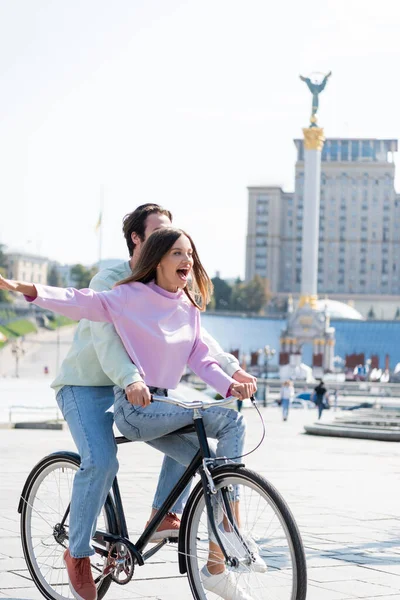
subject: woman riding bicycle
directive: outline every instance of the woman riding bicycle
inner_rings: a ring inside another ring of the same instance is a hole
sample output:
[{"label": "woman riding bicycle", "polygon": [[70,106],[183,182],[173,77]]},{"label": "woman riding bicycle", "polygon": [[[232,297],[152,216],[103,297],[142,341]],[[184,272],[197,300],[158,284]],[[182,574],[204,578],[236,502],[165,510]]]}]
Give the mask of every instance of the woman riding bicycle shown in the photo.
[{"label": "woman riding bicycle", "polygon": [[[216,362],[208,356],[208,348],[201,338],[200,327],[200,311],[205,309],[211,290],[211,282],[201,263],[191,238],[180,229],[166,228],[154,232],[146,242],[136,268],[130,277],[120,282],[112,291],[96,293],[92,290],[63,289],[6,280],[0,276],[0,288],[23,293],[29,300],[42,307],[65,315],[71,318],[112,322],[121,338],[128,354],[139,370],[146,385],[167,390],[176,388],[187,365],[224,397],[232,395],[242,400],[254,392],[253,384],[240,384],[225,374]],[[150,395],[145,393],[142,407],[131,406],[122,390],[116,395],[115,410],[115,422],[122,433],[130,439],[147,441],[164,436],[192,422],[192,412],[176,406],[167,407],[157,401],[150,405]],[[244,418],[235,411],[221,407],[213,407],[204,412],[203,418],[208,436],[217,439],[217,457],[240,457],[243,452],[245,429]],[[226,570],[223,556],[219,547],[210,539],[209,559],[202,572],[202,582],[205,589],[215,592],[228,600],[248,600],[249,596],[238,585]],[[183,443],[178,460],[187,465],[197,450],[190,442]],[[240,526],[239,498],[235,497],[235,515]],[[255,570],[265,571],[265,563],[260,559],[255,562]],[[187,285],[191,275],[191,286]]]}]

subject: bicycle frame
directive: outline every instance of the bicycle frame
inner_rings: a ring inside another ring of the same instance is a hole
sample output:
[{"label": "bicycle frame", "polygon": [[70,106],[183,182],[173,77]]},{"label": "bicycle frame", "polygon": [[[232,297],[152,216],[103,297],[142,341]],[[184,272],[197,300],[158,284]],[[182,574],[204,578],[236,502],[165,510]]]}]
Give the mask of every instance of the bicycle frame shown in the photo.
[{"label": "bicycle frame", "polygon": [[[139,565],[143,565],[145,560],[149,558],[168,542],[166,540],[162,540],[146,553],[141,553],[162,521],[167,513],[177,500],[193,477],[199,472],[204,490],[207,512],[212,531],[227,561],[232,564],[232,560],[225,549],[216,526],[210,496],[213,492],[210,488],[211,473],[206,474],[203,459],[212,460],[201,412],[195,408],[194,413],[194,429],[197,435],[200,449],[194,457],[191,462],[162,505],[134,544],[130,541],[124,513],[123,505],[118,483],[117,476],[114,480],[112,487],[113,498],[119,531],[119,535],[112,534],[104,531],[96,531],[94,540],[112,543],[122,543],[128,546]],[[233,527],[237,531],[236,525],[230,506],[226,491],[222,494],[227,516]],[[104,556],[108,554],[107,549],[95,547],[96,552]],[[116,438],[117,445],[131,441],[123,437]],[[193,427],[189,426],[178,432],[193,431]],[[209,464],[212,473],[213,464]]]}]

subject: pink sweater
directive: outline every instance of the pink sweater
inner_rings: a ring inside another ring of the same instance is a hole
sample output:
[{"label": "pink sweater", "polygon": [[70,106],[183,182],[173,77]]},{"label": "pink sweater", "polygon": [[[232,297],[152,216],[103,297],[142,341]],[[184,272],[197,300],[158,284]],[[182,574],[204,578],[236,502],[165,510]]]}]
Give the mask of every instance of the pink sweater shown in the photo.
[{"label": "pink sweater", "polygon": [[138,369],[147,385],[172,389],[176,388],[187,365],[207,383],[213,387],[224,397],[228,396],[229,387],[234,382],[208,354],[208,347],[202,340],[200,330],[200,312],[190,302],[184,292],[180,291],[173,293],[162,289],[153,282],[146,284],[136,282],[118,286],[110,291],[96,292],[91,289],[58,288],[48,286],[36,285],[38,295],[36,299],[26,298],[38,306],[59,313],[76,320],[85,318],[92,321],[109,322],[113,323],[131,359]]}]

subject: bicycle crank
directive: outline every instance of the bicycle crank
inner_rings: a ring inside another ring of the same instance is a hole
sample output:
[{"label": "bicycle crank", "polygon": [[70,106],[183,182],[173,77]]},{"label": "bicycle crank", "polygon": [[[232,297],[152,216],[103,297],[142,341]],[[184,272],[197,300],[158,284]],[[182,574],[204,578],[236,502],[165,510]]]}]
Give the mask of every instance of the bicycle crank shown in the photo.
[{"label": "bicycle crank", "polygon": [[119,585],[126,585],[132,579],[134,572],[134,560],[130,551],[126,545],[120,542],[111,545],[108,553],[107,562],[103,574],[104,577],[110,575],[112,580]]}]

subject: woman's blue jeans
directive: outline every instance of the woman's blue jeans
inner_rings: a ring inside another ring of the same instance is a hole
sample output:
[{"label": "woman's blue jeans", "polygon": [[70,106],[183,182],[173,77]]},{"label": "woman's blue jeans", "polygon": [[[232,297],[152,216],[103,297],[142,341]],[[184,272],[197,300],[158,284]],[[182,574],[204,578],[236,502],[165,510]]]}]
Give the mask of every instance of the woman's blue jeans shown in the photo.
[{"label": "woman's blue jeans", "polygon": [[[168,435],[179,429],[193,423],[193,410],[182,408],[178,406],[155,401],[147,407],[132,406],[126,399],[124,391],[116,388],[115,393],[114,419],[119,431],[129,439],[137,441],[144,441],[157,447],[168,456],[183,464],[182,473],[198,451],[199,447],[196,434],[182,434]],[[245,422],[243,416],[235,410],[217,406],[202,411],[202,415],[207,437],[217,440],[216,457],[222,457],[238,462],[243,452],[245,436]],[[158,486],[153,506],[159,508],[162,503],[173,488],[177,480],[165,477],[165,472],[159,476],[163,479],[163,486]]]},{"label": "woman's blue jeans", "polygon": [[[91,544],[92,532],[118,469],[117,450],[113,432],[113,414],[110,410],[114,402],[114,387],[65,386],[57,393],[57,401],[69,428],[81,458],[81,465],[75,476],[73,485],[70,514],[69,545],[71,555],[77,559],[94,554]],[[164,492],[170,482],[176,483],[184,471],[183,466],[168,456],[164,458],[153,506],[158,507],[168,494]],[[182,494],[172,510],[178,513],[182,512],[190,490],[189,486]],[[162,451],[165,441],[155,439],[150,445]]]}]

